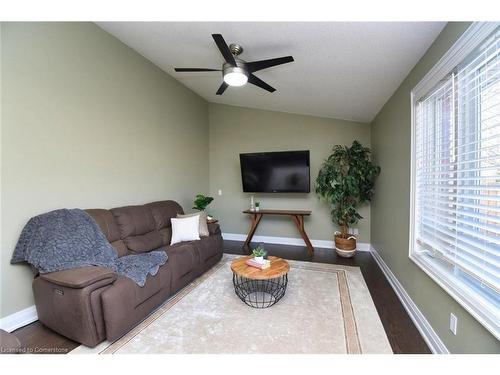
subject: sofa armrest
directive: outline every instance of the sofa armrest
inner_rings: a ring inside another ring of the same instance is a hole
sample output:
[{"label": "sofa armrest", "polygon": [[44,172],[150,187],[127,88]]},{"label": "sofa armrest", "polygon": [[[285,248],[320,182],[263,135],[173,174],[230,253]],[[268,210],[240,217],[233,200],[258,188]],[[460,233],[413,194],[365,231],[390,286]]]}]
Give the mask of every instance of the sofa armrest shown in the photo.
[{"label": "sofa armrest", "polygon": [[209,236],[210,235],[216,235],[220,233],[221,233],[220,227],[219,224],[215,223],[208,223]]},{"label": "sofa armrest", "polygon": [[88,267],[84,267],[73,269],[42,274],[39,277],[51,283],[58,285],[76,289],[80,289],[100,281],[108,281],[109,284],[115,281],[118,275],[108,268],[95,266],[90,266]]}]

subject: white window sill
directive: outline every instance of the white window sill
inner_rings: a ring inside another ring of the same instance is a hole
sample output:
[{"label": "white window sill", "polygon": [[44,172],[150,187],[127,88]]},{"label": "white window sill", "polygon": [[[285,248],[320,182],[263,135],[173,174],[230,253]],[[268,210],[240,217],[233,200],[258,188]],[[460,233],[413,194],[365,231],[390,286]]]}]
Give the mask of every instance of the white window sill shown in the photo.
[{"label": "white window sill", "polygon": [[462,278],[457,276],[449,269],[441,265],[433,258],[423,254],[419,255],[411,253],[409,258],[462,306],[467,311],[476,319],[491,333],[500,341],[500,311],[498,305],[500,301],[496,304],[483,296],[468,285]]}]

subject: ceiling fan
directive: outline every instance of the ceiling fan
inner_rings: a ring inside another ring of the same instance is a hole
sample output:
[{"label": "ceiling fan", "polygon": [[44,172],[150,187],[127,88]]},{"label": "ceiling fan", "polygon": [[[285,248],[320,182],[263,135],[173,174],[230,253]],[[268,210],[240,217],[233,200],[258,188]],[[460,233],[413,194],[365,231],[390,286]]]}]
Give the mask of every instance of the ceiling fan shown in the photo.
[{"label": "ceiling fan", "polygon": [[277,90],[257,77],[253,73],[260,70],[294,61],[293,56],[288,56],[264,60],[255,61],[251,62],[247,62],[238,57],[243,52],[243,48],[237,44],[231,44],[228,46],[221,34],[211,34],[225,61],[222,66],[222,69],[198,68],[175,68],[175,72],[199,72],[222,71],[223,78],[223,82],[215,94],[222,95],[228,86],[243,86],[248,82],[272,93]]}]

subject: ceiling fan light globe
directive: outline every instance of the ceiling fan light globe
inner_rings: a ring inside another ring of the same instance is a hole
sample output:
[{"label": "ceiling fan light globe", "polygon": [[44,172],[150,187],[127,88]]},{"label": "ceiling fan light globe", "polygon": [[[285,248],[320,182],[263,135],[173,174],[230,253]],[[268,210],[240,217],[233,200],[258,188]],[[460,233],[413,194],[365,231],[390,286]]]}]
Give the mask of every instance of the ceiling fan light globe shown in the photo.
[{"label": "ceiling fan light globe", "polygon": [[230,86],[236,86],[236,87],[245,85],[248,81],[248,77],[243,73],[239,72],[229,72],[224,75],[224,81]]}]

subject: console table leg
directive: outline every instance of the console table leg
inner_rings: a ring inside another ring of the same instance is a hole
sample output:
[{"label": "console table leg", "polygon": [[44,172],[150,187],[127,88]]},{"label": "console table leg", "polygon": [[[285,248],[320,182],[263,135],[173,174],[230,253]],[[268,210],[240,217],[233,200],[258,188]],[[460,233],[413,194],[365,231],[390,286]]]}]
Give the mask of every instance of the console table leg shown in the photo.
[{"label": "console table leg", "polygon": [[304,227],[304,217],[301,215],[293,215],[292,218],[296,225],[301,236],[306,244],[308,251],[308,255],[311,256],[313,255],[314,249],[308,237]]},{"label": "console table leg", "polygon": [[250,244],[254,234],[258,226],[263,215],[263,214],[256,213],[251,216],[251,224],[250,229],[243,247],[248,253],[250,250]]}]

